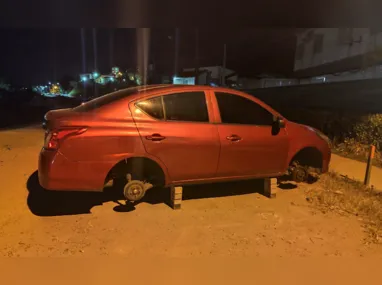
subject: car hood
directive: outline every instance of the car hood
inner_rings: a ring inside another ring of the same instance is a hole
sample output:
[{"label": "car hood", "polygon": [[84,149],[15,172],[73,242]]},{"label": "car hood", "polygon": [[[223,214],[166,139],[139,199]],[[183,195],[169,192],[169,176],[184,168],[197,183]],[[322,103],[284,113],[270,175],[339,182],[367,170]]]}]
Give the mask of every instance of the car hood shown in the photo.
[{"label": "car hood", "polygon": [[325,141],[331,146],[332,144],[331,140],[323,133],[319,130],[313,127],[306,125],[293,122],[289,122],[289,128],[293,133],[297,132],[301,134],[302,133],[309,136],[316,136],[320,138]]}]

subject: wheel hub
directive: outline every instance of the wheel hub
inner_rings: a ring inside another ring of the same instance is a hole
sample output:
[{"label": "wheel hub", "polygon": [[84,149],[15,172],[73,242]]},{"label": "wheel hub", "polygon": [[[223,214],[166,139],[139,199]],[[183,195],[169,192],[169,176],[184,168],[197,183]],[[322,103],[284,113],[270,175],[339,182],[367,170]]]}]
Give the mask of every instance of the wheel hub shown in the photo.
[{"label": "wheel hub", "polygon": [[303,182],[307,180],[308,176],[307,170],[303,167],[299,165],[295,167],[294,167],[292,171],[292,179],[297,182]]},{"label": "wheel hub", "polygon": [[305,175],[305,170],[300,168],[297,168],[296,171],[296,178],[299,180],[304,180],[306,173]]},{"label": "wheel hub", "polygon": [[131,181],[126,184],[124,188],[124,195],[127,200],[133,201],[137,201],[143,198],[145,194],[145,192],[144,183],[140,181]]}]

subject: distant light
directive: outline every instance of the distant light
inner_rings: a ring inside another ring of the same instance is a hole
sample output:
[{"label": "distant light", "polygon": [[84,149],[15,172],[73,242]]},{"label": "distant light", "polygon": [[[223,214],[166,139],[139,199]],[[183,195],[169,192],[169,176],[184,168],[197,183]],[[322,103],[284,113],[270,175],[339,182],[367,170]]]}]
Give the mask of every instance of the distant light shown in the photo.
[{"label": "distant light", "polygon": [[51,82],[48,82],[49,85],[51,85]]},{"label": "distant light", "polygon": [[84,76],[80,79],[85,82],[86,80],[87,82],[87,77]]},{"label": "distant light", "polygon": [[127,81],[125,80],[127,79],[123,79],[123,82]]},{"label": "distant light", "polygon": [[96,78],[100,75],[99,74],[98,72],[94,72],[93,75],[94,78]]},{"label": "distant light", "polygon": [[115,80],[114,77],[111,77],[110,80],[113,81]]}]

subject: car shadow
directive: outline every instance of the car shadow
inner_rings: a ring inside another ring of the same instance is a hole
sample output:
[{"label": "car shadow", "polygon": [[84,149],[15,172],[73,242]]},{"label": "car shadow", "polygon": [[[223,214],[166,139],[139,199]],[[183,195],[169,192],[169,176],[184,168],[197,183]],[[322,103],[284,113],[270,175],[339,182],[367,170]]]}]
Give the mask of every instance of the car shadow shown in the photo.
[{"label": "car shadow", "polygon": [[[189,200],[211,198],[215,198],[231,196],[244,195],[254,193],[262,193],[263,180],[251,180],[230,182],[205,184],[186,186],[183,187],[182,200]],[[154,205],[164,203],[170,207],[171,207],[170,192],[170,188],[152,188],[147,191],[144,198],[135,204],[130,203],[117,205],[114,210],[118,212],[128,212],[137,205],[141,203],[148,203]]]},{"label": "car shadow", "polygon": [[292,190],[297,188],[299,186],[295,183],[289,182],[281,182],[278,186],[279,189],[286,190]]},{"label": "car shadow", "polygon": [[[122,192],[117,189],[112,187],[105,187],[103,192],[53,191],[47,191],[42,188],[38,181],[38,174],[36,170],[29,178],[27,182],[27,188],[29,192],[27,200],[27,204],[30,210],[34,215],[41,216],[56,216],[86,214],[91,213],[91,209],[95,206],[111,201],[117,203],[113,211],[120,212],[130,212],[135,210],[137,205],[144,203],[155,205],[165,203],[170,207],[170,188],[153,188],[147,191],[145,197],[137,203],[126,202],[119,202],[124,199]],[[232,182],[208,184],[187,186],[183,188],[183,200],[187,200],[213,198],[242,195],[254,193],[263,193],[263,180],[259,179],[257,180],[238,181]],[[285,190],[297,187],[288,185],[280,188]]]},{"label": "car shadow", "polygon": [[27,182],[27,188],[29,192],[27,199],[27,204],[30,210],[34,215],[41,216],[51,216],[74,215],[91,213],[91,210],[94,206],[101,205],[106,202],[112,201],[116,201],[123,198],[123,195],[111,188],[103,192],[88,192],[66,191],[47,191],[40,186],[38,179],[38,173],[36,170],[29,178]]}]

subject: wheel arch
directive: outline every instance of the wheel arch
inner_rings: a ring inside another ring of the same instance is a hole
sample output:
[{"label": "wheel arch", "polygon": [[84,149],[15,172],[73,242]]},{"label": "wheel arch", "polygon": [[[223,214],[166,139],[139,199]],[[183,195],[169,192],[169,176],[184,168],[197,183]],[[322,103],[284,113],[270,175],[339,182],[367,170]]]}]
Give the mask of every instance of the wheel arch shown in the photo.
[{"label": "wheel arch", "polygon": [[323,155],[321,151],[317,148],[313,146],[306,146],[301,148],[296,152],[294,154],[290,159],[289,162],[289,167],[293,162],[297,161],[304,165],[309,166],[316,168],[322,169],[323,167]]},{"label": "wheel arch", "polygon": [[108,172],[105,178],[105,183],[112,179],[117,177],[125,172],[130,171],[137,173],[142,173],[146,174],[149,172],[153,172],[157,179],[156,185],[161,186],[165,186],[171,183],[166,166],[155,158],[144,156],[128,156],[122,159],[121,159],[114,164]]}]

